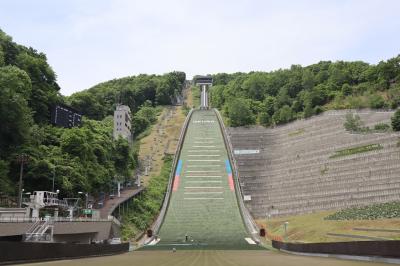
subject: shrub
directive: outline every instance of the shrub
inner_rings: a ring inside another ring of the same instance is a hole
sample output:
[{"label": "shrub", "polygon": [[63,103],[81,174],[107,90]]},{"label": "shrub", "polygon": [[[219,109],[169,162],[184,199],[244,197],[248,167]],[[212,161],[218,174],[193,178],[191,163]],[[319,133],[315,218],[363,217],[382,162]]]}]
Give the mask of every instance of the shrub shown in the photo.
[{"label": "shrub", "polygon": [[381,96],[377,94],[371,94],[369,98],[369,104],[371,108],[375,109],[379,109],[385,107],[385,101],[382,96]]},{"label": "shrub", "polygon": [[344,124],[345,129],[348,131],[354,131],[356,132],[360,130],[361,127],[362,129],[363,124],[359,115],[353,115],[352,113],[348,113],[347,115],[346,113],[346,120]]},{"label": "shrub", "polygon": [[389,218],[400,218],[400,202],[391,202],[387,203],[375,204],[367,206],[359,207],[355,207],[349,208],[339,211],[324,218],[326,220],[371,220]]},{"label": "shrub", "polygon": [[381,131],[385,132],[390,130],[391,126],[389,124],[383,123],[379,123],[375,125],[374,128],[377,131]]},{"label": "shrub", "polygon": [[400,131],[400,110],[397,110],[394,115],[391,119],[391,121],[392,127],[394,131]]}]

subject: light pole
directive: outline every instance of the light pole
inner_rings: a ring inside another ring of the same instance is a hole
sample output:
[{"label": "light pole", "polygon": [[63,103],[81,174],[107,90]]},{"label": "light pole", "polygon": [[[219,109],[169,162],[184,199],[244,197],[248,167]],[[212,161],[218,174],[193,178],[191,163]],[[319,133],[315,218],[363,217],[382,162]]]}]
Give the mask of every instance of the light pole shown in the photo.
[{"label": "light pole", "polygon": [[20,169],[19,183],[18,190],[18,207],[21,208],[22,206],[22,186],[23,172],[24,164],[28,162],[29,160],[29,156],[25,154],[19,154],[17,158],[17,162],[18,162],[21,164]]},{"label": "light pole", "polygon": [[22,206],[22,200],[24,189],[22,189],[20,195],[19,201],[21,204]]},{"label": "light pole", "polygon": [[285,241],[287,241],[287,229],[289,222],[286,221],[284,224],[284,231],[285,237]]},{"label": "light pole", "polygon": [[52,192],[54,192],[55,182],[55,174],[56,168],[54,165],[53,171],[52,186]]}]

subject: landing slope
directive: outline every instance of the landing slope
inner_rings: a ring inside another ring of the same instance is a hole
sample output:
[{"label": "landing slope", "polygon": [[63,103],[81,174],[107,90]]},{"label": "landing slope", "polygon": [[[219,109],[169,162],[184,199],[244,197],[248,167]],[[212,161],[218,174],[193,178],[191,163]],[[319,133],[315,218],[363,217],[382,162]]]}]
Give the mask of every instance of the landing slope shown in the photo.
[{"label": "landing slope", "polygon": [[159,233],[160,241],[157,247],[174,245],[185,246],[235,248],[253,248],[257,245],[249,245],[245,239],[248,235],[241,216],[236,197],[231,168],[223,138],[215,112],[210,110],[195,110],[190,120],[175,174],[171,198],[167,213]]}]

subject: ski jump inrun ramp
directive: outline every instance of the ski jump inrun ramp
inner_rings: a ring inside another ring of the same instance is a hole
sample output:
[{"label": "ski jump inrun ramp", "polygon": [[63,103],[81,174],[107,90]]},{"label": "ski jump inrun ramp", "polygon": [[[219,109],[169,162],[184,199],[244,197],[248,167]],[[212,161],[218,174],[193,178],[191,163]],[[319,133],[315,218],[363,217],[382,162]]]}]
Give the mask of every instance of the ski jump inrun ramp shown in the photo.
[{"label": "ski jump inrun ramp", "polygon": [[157,238],[149,248],[205,248],[228,249],[256,249],[260,248],[254,236],[256,231],[254,227],[248,226],[250,218],[245,213],[232,168],[227,145],[224,139],[224,131],[221,119],[216,110],[195,110],[190,113],[184,131],[184,138],[180,150],[178,150],[173,178],[170,182],[169,192],[165,200],[166,208],[166,213],[160,217],[159,228],[154,228]]}]

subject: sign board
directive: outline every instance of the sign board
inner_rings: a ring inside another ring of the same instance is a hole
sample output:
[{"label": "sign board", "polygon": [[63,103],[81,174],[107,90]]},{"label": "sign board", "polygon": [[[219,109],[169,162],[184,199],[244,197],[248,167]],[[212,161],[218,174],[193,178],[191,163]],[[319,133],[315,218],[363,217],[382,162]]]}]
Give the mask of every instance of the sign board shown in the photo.
[{"label": "sign board", "polygon": [[234,150],[234,154],[237,155],[255,154],[259,154],[260,152],[260,150]]},{"label": "sign board", "polygon": [[243,198],[244,201],[251,201],[251,195],[244,195]]},{"label": "sign board", "polygon": [[83,209],[83,214],[88,215],[88,214],[92,214],[92,209]]}]

